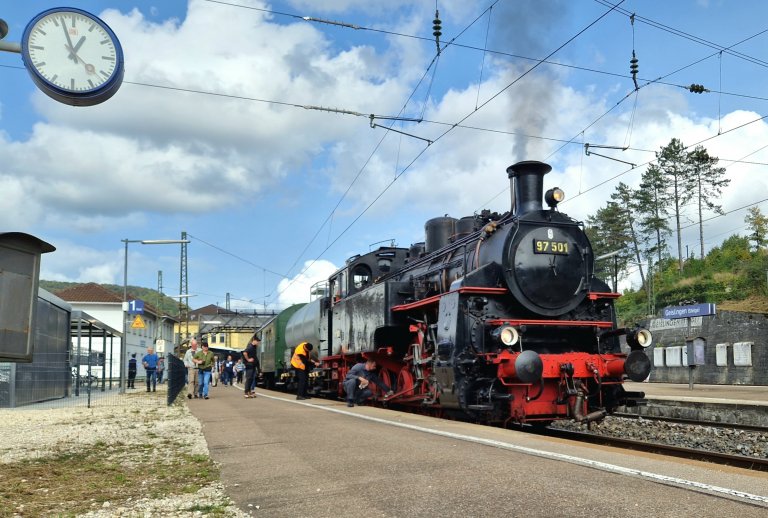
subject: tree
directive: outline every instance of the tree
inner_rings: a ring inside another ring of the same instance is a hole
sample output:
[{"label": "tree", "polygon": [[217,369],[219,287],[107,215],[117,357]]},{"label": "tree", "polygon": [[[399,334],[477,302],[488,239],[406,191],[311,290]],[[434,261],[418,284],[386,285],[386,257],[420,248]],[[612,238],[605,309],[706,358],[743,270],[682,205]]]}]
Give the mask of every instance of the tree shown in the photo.
[{"label": "tree", "polygon": [[621,181],[611,197],[618,204],[626,219],[630,239],[630,243],[635,260],[638,266],[642,285],[645,286],[645,277],[641,258],[639,241],[641,241],[637,221],[637,216],[639,209],[638,198],[635,191]]},{"label": "tree", "polygon": [[611,262],[604,262],[596,266],[597,270],[613,277],[613,289],[617,290],[618,272],[626,271],[632,252],[628,244],[632,240],[623,209],[616,202],[607,202],[605,207],[598,209],[596,214],[587,218],[587,234],[590,239],[595,256],[616,252]]},{"label": "tree", "polygon": [[637,191],[640,230],[644,237],[644,241],[652,242],[655,237],[655,246],[649,246],[645,251],[649,257],[657,254],[657,264],[661,262],[667,248],[666,237],[672,233],[667,221],[669,203],[666,192],[664,179],[659,168],[654,163],[643,173],[639,192]]},{"label": "tree", "polygon": [[730,179],[724,178],[725,168],[716,167],[719,160],[717,157],[711,157],[703,146],[697,146],[689,155],[693,169],[693,177],[696,184],[696,196],[697,200],[700,241],[700,258],[705,258],[703,226],[703,212],[704,208],[714,211],[719,214],[724,214],[721,206],[716,204],[713,200],[719,199],[722,190],[730,183]]},{"label": "tree", "polygon": [[754,242],[757,252],[768,244],[768,217],[764,216],[758,207],[755,206],[750,208],[745,219],[749,229],[751,232],[748,239]]},{"label": "tree", "polygon": [[681,217],[684,204],[690,200],[694,193],[693,168],[688,154],[684,145],[680,140],[673,138],[667,146],[662,147],[660,151],[656,153],[656,157],[659,169],[667,181],[666,185],[669,203],[675,218],[675,226],[678,248],[678,270],[682,273],[683,265],[681,227]]}]

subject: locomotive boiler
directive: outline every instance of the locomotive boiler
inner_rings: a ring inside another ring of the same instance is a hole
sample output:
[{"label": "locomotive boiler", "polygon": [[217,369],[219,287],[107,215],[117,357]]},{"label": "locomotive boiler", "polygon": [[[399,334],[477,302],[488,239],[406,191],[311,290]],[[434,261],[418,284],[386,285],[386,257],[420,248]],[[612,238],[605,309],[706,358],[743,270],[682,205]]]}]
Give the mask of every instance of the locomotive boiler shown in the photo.
[{"label": "locomotive boiler", "polygon": [[[582,224],[557,209],[565,194],[558,187],[543,192],[543,178],[552,168],[542,162],[526,161],[508,167],[513,209],[502,215],[486,211],[458,220],[446,216],[427,221],[425,241],[407,248],[387,247],[351,259],[329,279],[327,292],[297,312],[287,323],[286,338],[293,345],[305,340],[318,344],[323,367],[312,374],[314,392],[342,396],[340,383],[349,367],[362,358],[375,358],[380,366],[380,377],[396,391],[387,404],[408,406],[439,414],[459,414],[483,422],[547,423],[561,418],[587,422],[601,419],[620,405],[634,405],[644,394],[624,391],[623,380],[644,381],[650,372],[650,362],[643,349],[651,344],[652,336],[646,329],[617,328],[613,300],[619,296],[594,275],[594,254]],[[626,336],[626,352],[621,349],[620,336]]]}]

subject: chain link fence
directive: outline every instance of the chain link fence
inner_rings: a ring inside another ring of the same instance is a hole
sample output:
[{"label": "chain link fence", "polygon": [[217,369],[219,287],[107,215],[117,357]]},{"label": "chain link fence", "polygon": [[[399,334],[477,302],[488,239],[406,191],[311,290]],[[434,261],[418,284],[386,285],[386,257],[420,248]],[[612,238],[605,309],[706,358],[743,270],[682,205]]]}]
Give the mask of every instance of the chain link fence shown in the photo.
[{"label": "chain link fence", "polygon": [[170,353],[162,357],[166,368],[157,371],[155,380],[148,376],[140,364],[135,378],[127,381],[125,389],[120,386],[119,369],[112,368],[108,360],[105,364],[103,354],[82,355],[78,357],[69,357],[67,353],[36,351],[33,363],[0,363],[0,408],[32,408],[118,406],[125,404],[126,399],[143,398],[150,405],[171,404],[186,383],[183,362]]},{"label": "chain link fence", "polygon": [[182,360],[174,355],[170,353],[167,358],[168,375],[167,386],[167,404],[171,405],[182,391],[184,391],[187,383],[187,370]]}]

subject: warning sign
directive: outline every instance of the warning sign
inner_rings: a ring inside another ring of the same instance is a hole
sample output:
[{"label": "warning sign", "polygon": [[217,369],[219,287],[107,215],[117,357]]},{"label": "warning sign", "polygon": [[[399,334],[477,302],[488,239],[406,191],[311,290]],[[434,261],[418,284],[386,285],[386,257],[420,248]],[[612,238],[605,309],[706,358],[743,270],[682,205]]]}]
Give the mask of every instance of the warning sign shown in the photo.
[{"label": "warning sign", "polygon": [[138,329],[143,329],[146,327],[140,315],[136,315],[131,325],[131,328]]}]

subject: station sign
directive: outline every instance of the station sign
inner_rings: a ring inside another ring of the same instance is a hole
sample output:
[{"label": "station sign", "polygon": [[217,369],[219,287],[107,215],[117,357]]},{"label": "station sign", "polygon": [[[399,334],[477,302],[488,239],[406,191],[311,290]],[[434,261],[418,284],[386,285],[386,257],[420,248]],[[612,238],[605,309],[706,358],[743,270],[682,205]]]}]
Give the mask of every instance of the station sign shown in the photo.
[{"label": "station sign", "polygon": [[136,315],[131,325],[131,328],[136,329],[144,329],[147,327],[146,326],[140,315]]},{"label": "station sign", "polygon": [[128,301],[128,308],[127,312],[130,314],[143,314],[144,310],[144,301],[139,299],[137,299]]},{"label": "station sign", "polygon": [[663,317],[666,319],[676,319],[697,317],[706,316],[711,316],[716,314],[716,304],[712,303],[702,303],[704,304],[699,304],[680,306],[671,306],[663,309]]}]

